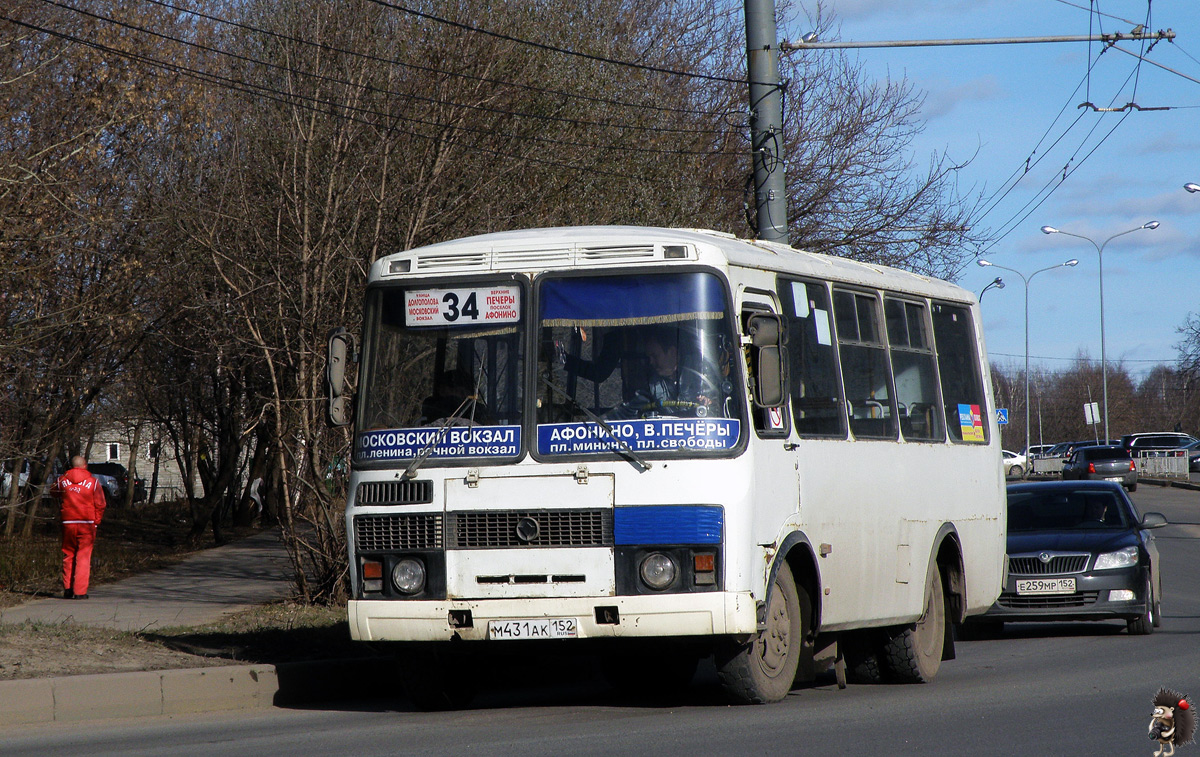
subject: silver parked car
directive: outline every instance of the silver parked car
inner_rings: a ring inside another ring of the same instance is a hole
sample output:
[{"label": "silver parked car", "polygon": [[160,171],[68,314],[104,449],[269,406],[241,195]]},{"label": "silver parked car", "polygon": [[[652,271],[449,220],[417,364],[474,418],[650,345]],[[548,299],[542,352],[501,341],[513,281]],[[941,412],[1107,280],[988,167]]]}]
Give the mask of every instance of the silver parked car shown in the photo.
[{"label": "silver parked car", "polygon": [[1109,445],[1107,446],[1086,446],[1076,448],[1062,466],[1062,476],[1063,480],[1101,480],[1119,483],[1132,493],[1137,487],[1137,468],[1128,451],[1121,446]]}]

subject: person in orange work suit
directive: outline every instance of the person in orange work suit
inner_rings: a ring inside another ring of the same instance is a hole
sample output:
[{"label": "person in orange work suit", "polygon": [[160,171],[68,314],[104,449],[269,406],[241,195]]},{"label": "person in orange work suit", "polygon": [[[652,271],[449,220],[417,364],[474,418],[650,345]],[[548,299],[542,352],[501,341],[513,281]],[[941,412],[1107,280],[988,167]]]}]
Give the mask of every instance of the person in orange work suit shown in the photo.
[{"label": "person in orange work suit", "polygon": [[104,492],[99,482],[87,469],[87,459],[78,455],[71,458],[72,467],[55,482],[53,489],[54,494],[60,501],[62,528],[63,571],[64,599],[87,599],[91,556],[98,526],[101,522],[106,505]]}]

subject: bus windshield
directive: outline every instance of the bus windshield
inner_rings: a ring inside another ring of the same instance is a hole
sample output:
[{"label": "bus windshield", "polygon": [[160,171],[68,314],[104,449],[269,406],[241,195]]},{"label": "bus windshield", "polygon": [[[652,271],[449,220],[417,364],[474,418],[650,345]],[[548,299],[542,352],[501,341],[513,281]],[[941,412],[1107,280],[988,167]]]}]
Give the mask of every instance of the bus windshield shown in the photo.
[{"label": "bus windshield", "polygon": [[[555,277],[542,280],[539,290],[537,452],[547,455],[611,451],[623,441],[635,450],[724,450],[737,446],[742,408],[734,359],[738,353],[725,288],[717,277],[705,272],[629,276]],[[591,415],[606,421],[606,425],[593,422]]]},{"label": "bus windshield", "polygon": [[453,288],[388,288],[371,291],[367,312],[370,323],[363,384],[360,390],[360,420],[355,449],[356,461],[409,460],[423,454],[432,459],[514,457],[519,454],[523,405],[522,374],[524,336],[521,320],[521,288],[514,283],[491,285],[466,285]]}]

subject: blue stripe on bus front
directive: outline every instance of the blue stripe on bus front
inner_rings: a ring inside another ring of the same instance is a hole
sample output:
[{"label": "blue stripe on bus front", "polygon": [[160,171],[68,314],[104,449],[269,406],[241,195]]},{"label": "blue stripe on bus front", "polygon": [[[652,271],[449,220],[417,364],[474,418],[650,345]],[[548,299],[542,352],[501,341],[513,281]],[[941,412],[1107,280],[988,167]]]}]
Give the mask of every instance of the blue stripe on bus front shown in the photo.
[{"label": "blue stripe on bus front", "polygon": [[614,508],[614,543],[619,546],[649,544],[719,544],[721,540],[723,520],[723,508],[712,506],[630,506]]}]

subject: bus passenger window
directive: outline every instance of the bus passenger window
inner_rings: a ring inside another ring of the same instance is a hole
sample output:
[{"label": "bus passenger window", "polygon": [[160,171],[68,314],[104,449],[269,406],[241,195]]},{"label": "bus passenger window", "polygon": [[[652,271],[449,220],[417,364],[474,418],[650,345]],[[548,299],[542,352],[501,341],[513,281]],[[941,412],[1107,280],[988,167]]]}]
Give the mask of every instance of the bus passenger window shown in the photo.
[{"label": "bus passenger window", "polygon": [[851,415],[849,421],[850,429],[856,437],[865,438],[895,439],[897,434],[896,415],[892,402],[891,381],[886,351],[883,343],[876,297],[872,294],[834,290],[834,305],[845,395]]},{"label": "bus passenger window", "polygon": [[794,427],[800,436],[825,436],[846,437],[846,428],[841,400],[841,386],[838,380],[830,319],[831,314],[826,286],[818,282],[791,281],[783,280],[778,286],[788,330],[790,386]]},{"label": "bus passenger window", "polygon": [[896,392],[898,414],[902,434],[906,439],[928,441],[943,441],[945,436],[942,410],[938,400],[935,362],[924,303],[887,298],[885,302],[885,312]]},{"label": "bus passenger window", "polygon": [[952,440],[957,441],[984,443],[988,441],[987,407],[979,367],[975,333],[969,309],[963,306],[934,302],[932,310],[937,359],[943,399],[948,420],[947,425]]}]

